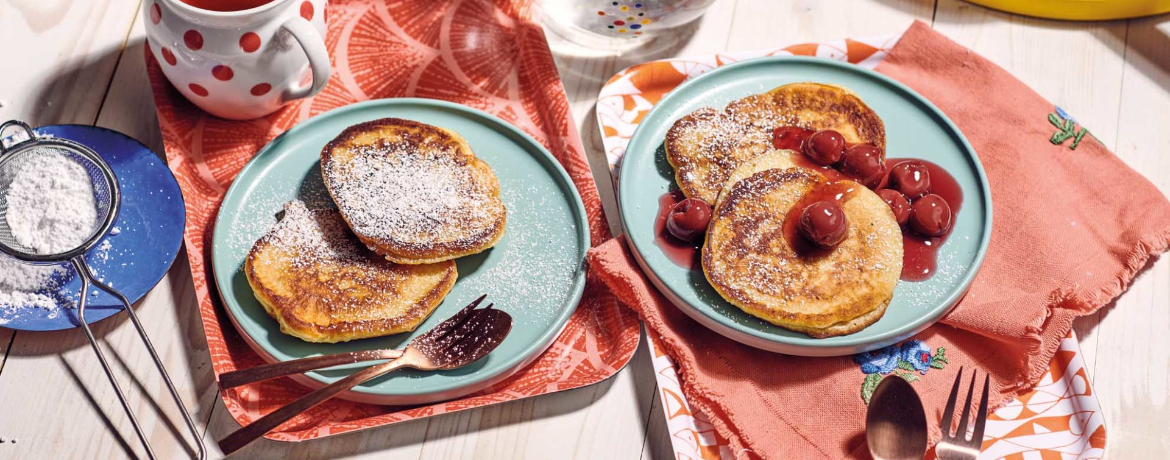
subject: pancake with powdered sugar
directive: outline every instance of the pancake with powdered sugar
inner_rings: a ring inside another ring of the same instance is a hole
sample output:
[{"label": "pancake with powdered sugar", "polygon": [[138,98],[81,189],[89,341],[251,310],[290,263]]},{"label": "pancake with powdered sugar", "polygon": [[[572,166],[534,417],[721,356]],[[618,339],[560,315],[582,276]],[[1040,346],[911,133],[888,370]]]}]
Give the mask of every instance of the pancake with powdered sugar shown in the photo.
[{"label": "pancake with powdered sugar", "polygon": [[321,159],[324,182],[342,216],[359,239],[371,249],[392,262],[407,264],[435,263],[481,252],[495,245],[503,235],[506,219],[506,209],[499,195],[499,183],[492,169],[475,155],[463,137],[449,130],[409,120],[387,118],[359,124],[346,129],[322,150]]},{"label": "pancake with powdered sugar", "polygon": [[457,276],[455,262],[449,261],[432,264],[406,265],[392,263],[365,248],[349,230],[336,210],[309,210],[302,201],[286,203],[283,218],[254,244],[245,261],[245,275],[261,305],[279,323],[282,332],[310,342],[337,342],[413,331],[434,311],[454,285]]}]

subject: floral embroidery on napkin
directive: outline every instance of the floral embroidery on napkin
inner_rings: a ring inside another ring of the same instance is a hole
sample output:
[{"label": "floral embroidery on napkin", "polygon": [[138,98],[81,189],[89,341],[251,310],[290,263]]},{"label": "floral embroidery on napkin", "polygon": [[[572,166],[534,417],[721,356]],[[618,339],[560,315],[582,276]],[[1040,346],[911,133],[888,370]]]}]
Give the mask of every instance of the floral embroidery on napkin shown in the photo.
[{"label": "floral embroidery on napkin", "polygon": [[925,375],[930,368],[942,369],[949,363],[946,357],[944,347],[938,347],[932,355],[930,347],[920,340],[911,340],[899,345],[892,345],[880,349],[854,355],[853,360],[859,365],[862,372],[866,375],[861,388],[861,396],[867,406],[874,391],[884,376],[892,373],[910,382],[918,381],[919,377],[914,372]]},{"label": "floral embroidery on napkin", "polygon": [[1070,138],[1074,140],[1069,146],[1070,150],[1076,150],[1082,139],[1089,131],[1082,126],[1077,130],[1078,125],[1075,119],[1073,118],[1059,106],[1055,106],[1055,114],[1048,114],[1048,119],[1051,124],[1056,127],[1058,131],[1051,136],[1050,142],[1055,145],[1060,145]]}]

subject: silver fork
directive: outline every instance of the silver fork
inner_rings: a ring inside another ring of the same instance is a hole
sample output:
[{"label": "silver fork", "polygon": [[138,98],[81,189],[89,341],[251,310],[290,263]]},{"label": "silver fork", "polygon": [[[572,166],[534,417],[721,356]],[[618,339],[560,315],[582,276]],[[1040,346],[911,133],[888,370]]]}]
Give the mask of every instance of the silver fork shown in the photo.
[{"label": "silver fork", "polygon": [[987,414],[987,408],[989,392],[989,375],[986,375],[972,436],[968,440],[967,435],[968,423],[977,374],[975,369],[972,373],[972,378],[958,427],[954,435],[951,434],[951,425],[954,415],[959,387],[962,380],[963,370],[961,367],[949,396],[941,423],[942,438],[934,449],[939,460],[977,460],[980,454]]}]

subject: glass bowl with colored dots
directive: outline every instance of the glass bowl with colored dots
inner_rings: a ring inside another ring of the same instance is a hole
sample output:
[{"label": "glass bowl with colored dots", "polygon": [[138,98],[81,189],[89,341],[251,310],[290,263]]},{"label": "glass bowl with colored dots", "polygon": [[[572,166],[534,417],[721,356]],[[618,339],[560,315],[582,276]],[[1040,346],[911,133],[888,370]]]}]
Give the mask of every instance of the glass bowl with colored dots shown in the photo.
[{"label": "glass bowl with colored dots", "polygon": [[584,45],[605,45],[605,41],[640,39],[660,34],[690,23],[699,18],[715,0],[656,0],[622,1],[540,0],[545,25],[555,32],[571,41]]}]

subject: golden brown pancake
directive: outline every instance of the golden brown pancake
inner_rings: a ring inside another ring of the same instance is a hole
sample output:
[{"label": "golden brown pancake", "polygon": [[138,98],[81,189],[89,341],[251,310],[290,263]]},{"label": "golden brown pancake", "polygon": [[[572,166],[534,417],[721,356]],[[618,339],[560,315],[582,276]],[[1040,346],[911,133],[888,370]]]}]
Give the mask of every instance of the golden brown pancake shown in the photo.
[{"label": "golden brown pancake", "polygon": [[[725,182],[725,184],[733,184],[757,172],[769,169],[785,169],[797,167],[796,163],[791,159],[795,155],[802,155],[792,150],[771,150],[766,153],[747,160],[739,167],[733,170]],[[724,192],[729,191],[726,186],[721,192],[717,200],[712,206],[714,209],[724,196]]]},{"label": "golden brown pancake", "polygon": [[763,94],[750,96],[730,103],[725,110],[731,118],[739,122],[751,125],[769,132],[779,126],[793,126],[815,130],[837,130],[849,144],[866,143],[882,148],[884,159],[885,137],[884,124],[874,111],[849,89],[834,85],[807,82],[784,85]]},{"label": "golden brown pancake", "polygon": [[666,135],[665,148],[668,160],[675,170],[675,178],[685,196],[692,198],[699,198],[709,203],[714,203],[730,172],[743,162],[772,150],[771,135],[753,127],[735,122],[727,113],[704,107],[676,121]]},{"label": "golden brown pancake", "polygon": [[876,194],[860,184],[854,184],[850,198],[842,205],[849,227],[846,239],[834,248],[812,253],[799,251],[790,238],[784,227],[785,215],[810,191],[825,184],[826,179],[816,171],[800,168],[778,169],[762,164],[755,169],[750,165],[732,175],[744,178],[729,184],[714,211],[702,252],[702,266],[707,279],[721,296],[746,312],[778,326],[819,338],[849,334],[865,328],[881,317],[892,296],[901,271],[903,250],[901,232],[888,205]]},{"label": "golden brown pancake", "polygon": [[840,132],[847,143],[870,143],[884,150],[885,144],[884,124],[874,111],[852,92],[842,87],[813,83],[795,83],[775,88],[767,93],[750,96],[732,102],[722,111],[710,108],[699,109],[677,120],[666,135],[665,148],[668,160],[675,170],[676,180],[685,196],[701,198],[709,203],[714,203],[732,171],[748,160],[772,150],[772,131],[779,126],[794,126],[817,130],[832,129]]},{"label": "golden brown pancake", "polygon": [[310,342],[340,342],[412,331],[430,315],[454,285],[457,276],[455,263],[451,261],[431,264],[411,265],[394,264],[366,249],[351,233],[336,210],[308,210],[300,200],[286,204],[283,218],[264,236],[255,243],[245,261],[245,274],[259,302],[279,324],[282,332]]},{"label": "golden brown pancake", "polygon": [[392,262],[407,264],[424,264],[449,260],[483,251],[495,245],[503,235],[506,221],[506,209],[499,195],[499,183],[492,169],[475,155],[462,137],[449,130],[409,120],[387,118],[359,124],[346,129],[323,149],[321,156],[322,173],[326,187],[337,204],[342,216],[360,240],[371,249]]}]

